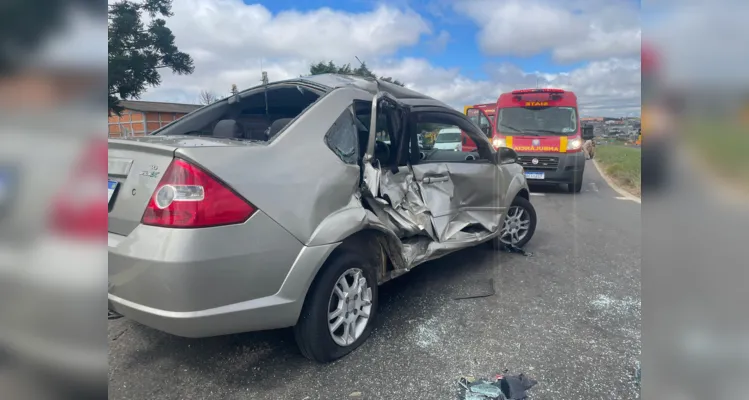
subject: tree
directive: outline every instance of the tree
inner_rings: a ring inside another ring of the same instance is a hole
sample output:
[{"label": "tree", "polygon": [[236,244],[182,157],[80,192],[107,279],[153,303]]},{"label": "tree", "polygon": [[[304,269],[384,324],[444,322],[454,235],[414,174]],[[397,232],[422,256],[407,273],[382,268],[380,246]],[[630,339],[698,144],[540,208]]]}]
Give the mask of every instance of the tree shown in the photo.
[{"label": "tree", "polygon": [[238,89],[236,84],[232,84],[231,87],[230,93],[231,95],[235,95],[239,93]]},{"label": "tree", "polygon": [[[314,75],[331,73],[358,76],[370,78],[377,78],[376,74],[368,68],[364,62],[357,68],[352,68],[350,64],[345,64],[341,66],[337,66],[333,61],[329,61],[326,63],[321,61],[310,66],[310,75]],[[395,84],[401,86],[405,86],[405,84],[391,77],[386,77],[380,76],[380,80]]]},{"label": "tree", "polygon": [[211,91],[205,90],[201,90],[199,96],[199,103],[203,105],[208,105],[213,103],[219,100],[219,98],[216,94]]},{"label": "tree", "polygon": [[[122,0],[108,6],[108,103],[109,111],[118,114],[123,110],[118,101],[122,99],[139,98],[148,86],[154,87],[160,85],[161,81],[160,69],[167,68],[179,75],[190,74],[194,71],[193,59],[187,54],[180,51],[174,43],[175,38],[162,17],[172,17],[171,6],[173,0],[144,0],[140,2],[133,0]],[[152,18],[146,29],[143,24],[141,17],[144,11]]]}]

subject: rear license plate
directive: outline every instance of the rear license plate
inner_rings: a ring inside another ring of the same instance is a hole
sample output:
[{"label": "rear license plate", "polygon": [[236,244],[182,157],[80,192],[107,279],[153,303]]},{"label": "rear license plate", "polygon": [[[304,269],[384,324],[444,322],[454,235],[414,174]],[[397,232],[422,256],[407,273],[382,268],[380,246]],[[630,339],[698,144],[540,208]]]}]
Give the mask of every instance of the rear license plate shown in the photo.
[{"label": "rear license plate", "polygon": [[542,172],[526,172],[524,176],[528,179],[541,180],[545,179],[545,174]]},{"label": "rear license plate", "polygon": [[111,200],[116,189],[118,184],[118,182],[110,180],[108,180],[108,203],[112,201]]}]

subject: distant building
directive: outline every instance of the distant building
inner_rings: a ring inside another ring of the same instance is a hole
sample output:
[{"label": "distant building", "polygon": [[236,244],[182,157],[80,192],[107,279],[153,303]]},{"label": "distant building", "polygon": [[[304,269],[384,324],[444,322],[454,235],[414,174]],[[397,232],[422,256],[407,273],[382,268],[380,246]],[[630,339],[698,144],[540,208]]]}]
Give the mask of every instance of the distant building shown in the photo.
[{"label": "distant building", "polygon": [[141,101],[120,101],[120,105],[124,108],[120,116],[114,115],[109,115],[109,128],[108,126],[109,137],[121,137],[144,136],[193,111],[203,106],[200,105],[173,103]]}]

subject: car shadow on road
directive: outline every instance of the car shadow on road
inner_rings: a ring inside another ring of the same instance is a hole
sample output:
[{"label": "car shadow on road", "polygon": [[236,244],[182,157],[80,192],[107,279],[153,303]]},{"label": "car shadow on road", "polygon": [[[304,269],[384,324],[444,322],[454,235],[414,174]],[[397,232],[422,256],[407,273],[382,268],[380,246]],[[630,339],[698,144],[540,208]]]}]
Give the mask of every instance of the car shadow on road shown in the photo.
[{"label": "car shadow on road", "polygon": [[529,182],[529,188],[532,193],[541,193],[548,194],[546,193],[565,194],[570,194],[567,189],[566,185],[560,184],[553,184],[535,183]]},{"label": "car shadow on road", "polygon": [[[135,374],[145,387],[162,387],[166,383],[172,387],[198,376],[212,384],[239,387],[252,387],[257,393],[278,389],[280,379],[287,385],[305,375],[337,371],[342,368],[355,368],[385,352],[397,353],[396,349],[388,348],[390,341],[402,341],[412,337],[409,322],[431,317],[438,309],[450,306],[455,297],[487,290],[486,285],[497,257],[503,257],[486,244],[460,251],[420,266],[408,273],[381,286],[380,291],[380,312],[371,337],[356,351],[332,364],[320,365],[303,358],[297,349],[291,329],[248,333],[201,339],[189,339],[172,336],[129,321],[121,322],[128,325],[128,333],[115,341],[110,340],[110,381],[130,381]],[[141,371],[150,368],[162,370],[174,367],[175,373],[168,378],[174,382],[153,381],[144,383]]]}]

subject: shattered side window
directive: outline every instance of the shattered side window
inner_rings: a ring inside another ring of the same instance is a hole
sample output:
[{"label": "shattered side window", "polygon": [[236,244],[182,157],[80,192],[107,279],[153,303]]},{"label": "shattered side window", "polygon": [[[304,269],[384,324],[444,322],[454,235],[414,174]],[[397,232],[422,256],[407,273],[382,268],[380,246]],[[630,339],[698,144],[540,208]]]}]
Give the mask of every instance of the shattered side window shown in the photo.
[{"label": "shattered side window", "polygon": [[344,162],[348,164],[356,164],[358,159],[358,135],[351,111],[347,109],[341,115],[329,129],[325,136],[325,141],[328,147]]}]

